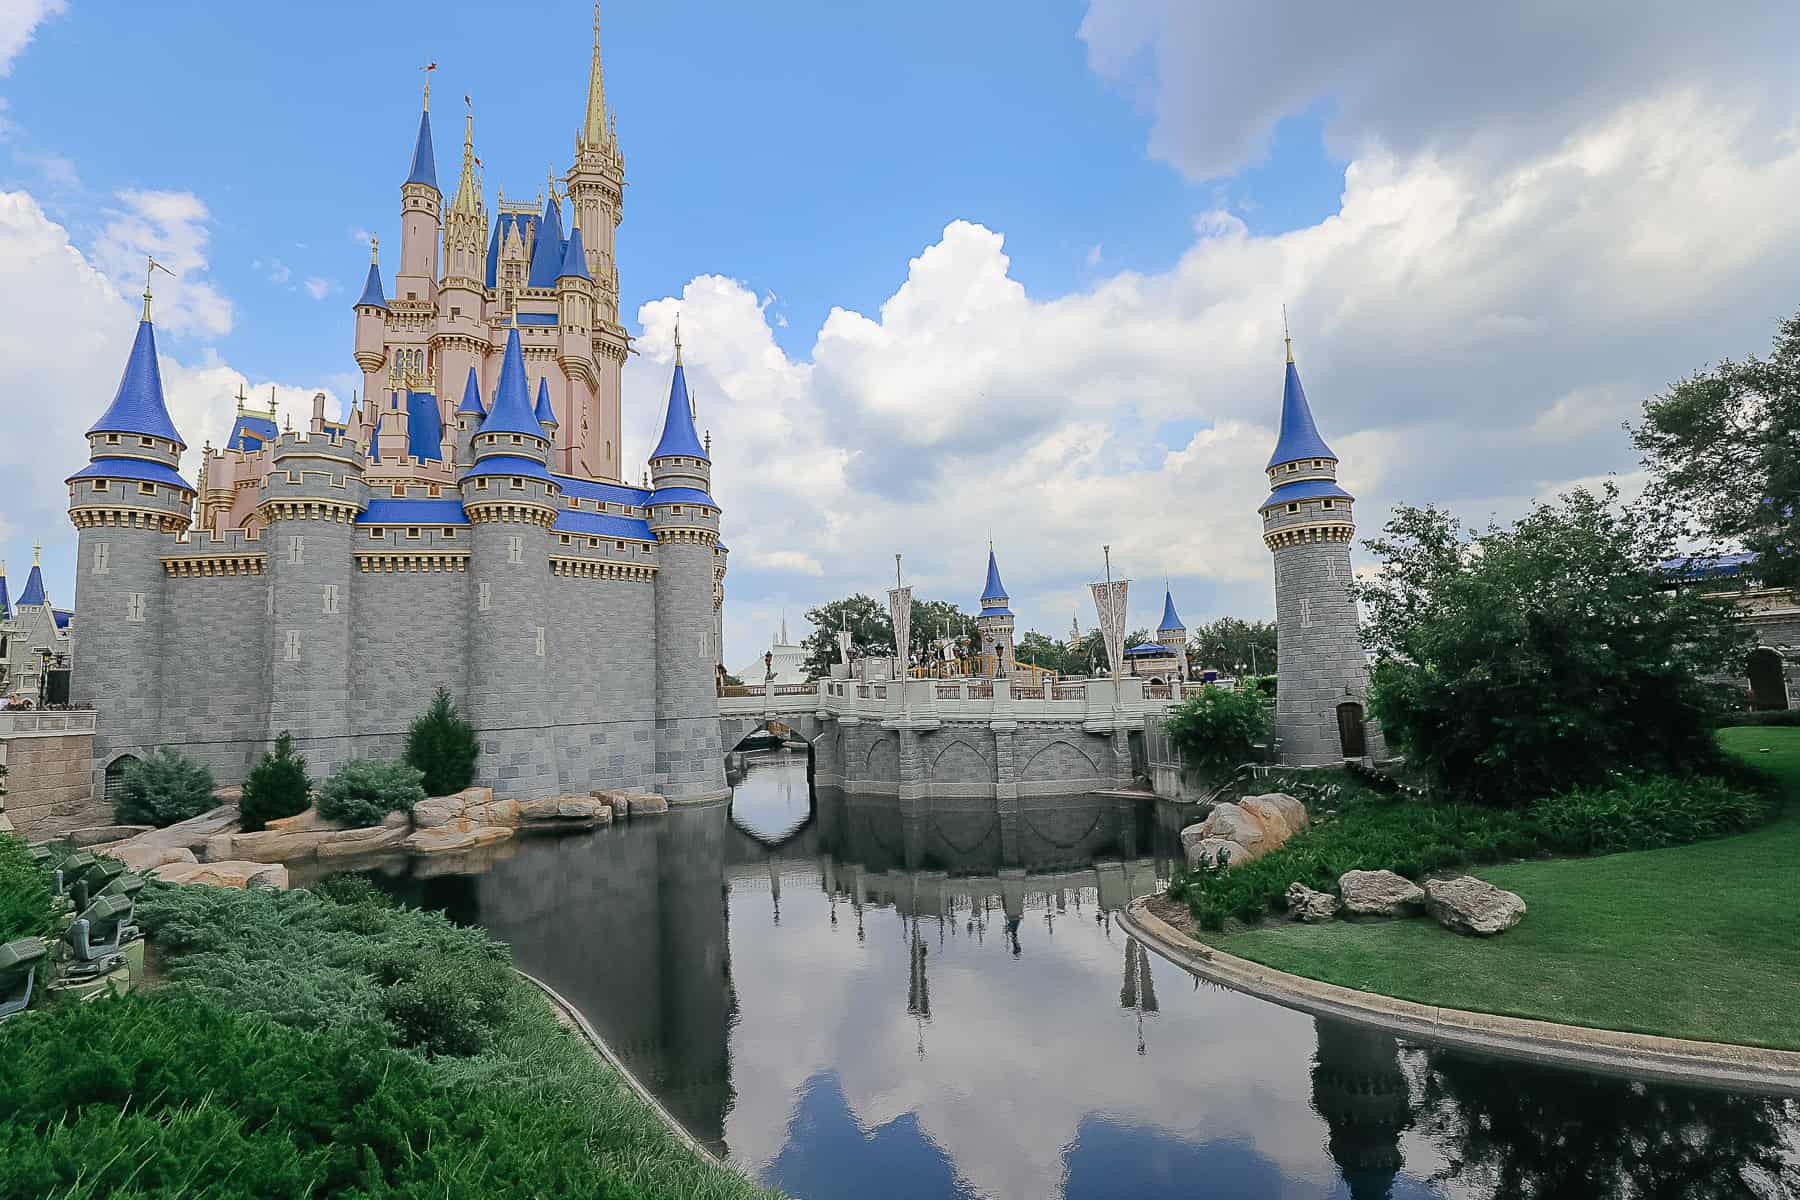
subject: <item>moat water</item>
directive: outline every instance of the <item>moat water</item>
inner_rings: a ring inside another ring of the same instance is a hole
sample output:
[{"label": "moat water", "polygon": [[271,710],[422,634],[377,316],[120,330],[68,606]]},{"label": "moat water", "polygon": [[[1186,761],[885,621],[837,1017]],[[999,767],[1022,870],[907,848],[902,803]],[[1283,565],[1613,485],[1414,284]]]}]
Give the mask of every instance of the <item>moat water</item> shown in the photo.
[{"label": "moat water", "polygon": [[749,1175],[807,1200],[907,1198],[1382,1197],[1800,1197],[1800,1102],[1673,1087],[1487,1059],[1322,1020],[1200,982],[1138,945],[1114,920],[1117,908],[1165,880],[1182,813],[1104,796],[1029,803],[1015,828],[1001,829],[988,801],[904,819],[897,801],[809,794],[803,754],[752,757],[730,803],[574,837],[518,841],[475,868],[419,861],[383,886],[511,942],[517,962],[569,998],[690,1131]]}]

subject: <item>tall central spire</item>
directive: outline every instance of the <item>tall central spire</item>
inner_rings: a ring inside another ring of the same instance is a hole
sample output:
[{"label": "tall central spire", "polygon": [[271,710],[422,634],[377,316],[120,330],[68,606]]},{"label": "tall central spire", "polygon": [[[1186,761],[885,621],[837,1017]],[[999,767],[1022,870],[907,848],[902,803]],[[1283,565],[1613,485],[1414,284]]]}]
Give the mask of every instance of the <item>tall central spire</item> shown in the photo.
[{"label": "tall central spire", "polygon": [[583,143],[592,146],[599,146],[608,140],[607,118],[600,41],[600,21],[599,0],[595,0],[593,23],[593,42],[585,119],[582,134]]},{"label": "tall central spire", "polygon": [[476,164],[472,139],[472,104],[467,107],[465,115],[465,131],[461,169],[457,191],[452,202],[452,208],[472,212],[480,208],[480,192],[476,177]]}]

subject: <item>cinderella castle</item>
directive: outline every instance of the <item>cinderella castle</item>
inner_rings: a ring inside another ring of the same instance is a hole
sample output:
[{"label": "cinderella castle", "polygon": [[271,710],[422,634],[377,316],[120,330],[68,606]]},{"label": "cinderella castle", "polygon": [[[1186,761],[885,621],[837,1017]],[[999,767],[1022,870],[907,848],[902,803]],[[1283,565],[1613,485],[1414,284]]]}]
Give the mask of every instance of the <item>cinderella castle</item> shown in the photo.
[{"label": "cinderella castle", "polygon": [[116,395],[89,431],[90,463],[67,480],[79,547],[73,700],[97,705],[96,787],[153,747],[171,746],[210,765],[221,782],[237,781],[278,733],[290,731],[318,776],[350,757],[399,757],[410,722],[443,687],[474,723],[483,744],[477,780],[517,799],[616,787],[652,788],[677,801],[725,796],[716,691],[726,553],[710,488],[710,440],[697,436],[678,342],[662,432],[639,487],[624,477],[620,436],[621,372],[630,337],[620,324],[614,237],[621,217],[625,166],[606,103],[596,17],[590,76],[572,165],[531,203],[486,202],[470,116],[464,119],[460,175],[447,204],[439,187],[428,91],[400,194],[400,255],[390,289],[376,260],[354,307],[354,359],[363,375],[362,402],[330,421],[318,396],[307,429],[278,429],[275,412],[239,408],[227,445],[202,449],[194,485],[182,471],[186,445],[164,404],[149,297]]}]

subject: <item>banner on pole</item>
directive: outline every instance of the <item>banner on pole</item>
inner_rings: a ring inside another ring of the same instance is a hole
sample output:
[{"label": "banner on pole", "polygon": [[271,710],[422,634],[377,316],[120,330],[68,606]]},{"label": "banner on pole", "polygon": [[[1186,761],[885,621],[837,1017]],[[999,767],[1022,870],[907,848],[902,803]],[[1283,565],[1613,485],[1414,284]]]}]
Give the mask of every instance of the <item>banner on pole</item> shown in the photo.
[{"label": "banner on pole", "polygon": [[1128,579],[1109,582],[1095,582],[1090,585],[1098,616],[1098,621],[1114,679],[1119,678],[1122,666],[1123,643],[1126,629]]},{"label": "banner on pole", "polygon": [[888,590],[890,615],[895,635],[896,657],[896,678],[906,678],[909,658],[911,607],[912,587],[906,586]]}]

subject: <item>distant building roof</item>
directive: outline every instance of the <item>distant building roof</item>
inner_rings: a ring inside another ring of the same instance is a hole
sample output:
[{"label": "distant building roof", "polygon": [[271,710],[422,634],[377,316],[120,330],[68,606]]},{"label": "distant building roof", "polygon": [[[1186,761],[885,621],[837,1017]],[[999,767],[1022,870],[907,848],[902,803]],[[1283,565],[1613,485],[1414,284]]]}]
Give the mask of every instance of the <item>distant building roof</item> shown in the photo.
[{"label": "distant building roof", "polygon": [[90,435],[100,433],[122,433],[166,439],[185,446],[169,415],[164,396],[153,326],[149,320],[141,320],[118,389],[110,405],[88,431]]},{"label": "distant building roof", "polygon": [[564,533],[648,542],[657,541],[645,519],[577,510],[561,509],[553,525],[553,530]]},{"label": "distant building roof", "polygon": [[571,277],[592,280],[585,261],[585,255],[581,231],[578,225],[571,229],[566,242],[558,278]]},{"label": "distant building roof", "polygon": [[1317,429],[1294,363],[1291,358],[1286,364],[1280,430],[1277,444],[1268,463],[1269,467],[1301,459],[1319,458],[1337,461],[1337,457],[1325,442]]},{"label": "distant building roof", "polygon": [[1142,643],[1124,651],[1126,657],[1142,657],[1161,656],[1174,657],[1174,653],[1167,647],[1153,643]]},{"label": "distant building roof", "polygon": [[470,524],[459,500],[436,498],[373,498],[368,501],[367,507],[356,519],[355,523],[361,525],[442,525],[461,526]]},{"label": "distant building roof", "polygon": [[7,580],[5,574],[0,574],[0,621],[9,618],[11,613],[11,603],[9,597]]},{"label": "distant building roof", "polygon": [[1695,581],[1704,579],[1736,577],[1752,572],[1758,557],[1751,553],[1740,552],[1727,554],[1690,557],[1678,557],[1661,560],[1657,565],[1658,569],[1682,581]]},{"label": "distant building roof", "polygon": [[182,478],[177,471],[165,464],[147,460],[127,458],[102,457],[95,460],[65,481],[72,482],[78,479],[122,479],[163,484],[193,493],[196,489]]},{"label": "distant building roof", "polygon": [[469,477],[496,475],[529,477],[549,481],[550,477],[544,465],[535,459],[519,455],[489,454],[475,462],[465,475]]},{"label": "distant building roof", "polygon": [[74,614],[72,610],[52,608],[52,614],[55,625],[58,630],[67,630]]},{"label": "distant building roof", "polygon": [[534,414],[540,425],[545,424],[556,425],[557,421],[548,395],[548,374],[540,377]]},{"label": "distant building roof", "polygon": [[527,286],[535,288],[550,288],[555,286],[564,257],[564,241],[561,226],[560,207],[554,195],[546,201],[544,212],[539,224],[537,237],[534,243],[528,273]]},{"label": "distant building roof", "polygon": [[415,459],[427,461],[442,461],[442,414],[436,395],[424,392],[410,392],[407,398],[408,420],[408,453]]},{"label": "distant building roof", "polygon": [[478,416],[485,416],[485,411],[481,398],[479,378],[476,368],[471,366],[469,370],[462,400],[457,411],[464,414],[472,414]]},{"label": "distant building roof", "polygon": [[553,477],[561,486],[566,496],[608,503],[644,506],[652,493],[647,490],[620,484],[594,480],[581,479],[556,473]]},{"label": "distant building roof", "polygon": [[688,503],[703,505],[715,508],[719,507],[709,494],[702,490],[689,487],[668,487],[656,489],[643,503],[648,506],[653,505]]},{"label": "distant building roof", "polygon": [[1158,628],[1158,632],[1184,629],[1185,627],[1173,605],[1172,594],[1167,588],[1165,594],[1165,606],[1161,622]]},{"label": "distant building roof", "polygon": [[553,327],[559,325],[559,319],[557,313],[517,312],[516,317],[517,323],[522,326],[539,327]]},{"label": "distant building roof", "polygon": [[977,617],[1011,617],[1015,615],[1008,607],[1002,606],[987,606],[979,610]]},{"label": "distant building roof", "polygon": [[1334,481],[1321,479],[1312,479],[1283,484],[1275,488],[1268,497],[1259,507],[1259,511],[1281,504],[1323,498],[1353,500],[1352,496]]},{"label": "distant building roof", "polygon": [[274,419],[250,413],[238,413],[226,445],[228,449],[243,451],[257,451],[278,438],[279,431]]},{"label": "distant building roof", "polygon": [[980,598],[985,603],[991,600],[1000,600],[1003,606],[1008,597],[997,569],[997,562],[993,548],[990,546],[987,565],[987,573],[983,591]]},{"label": "distant building roof", "polygon": [[28,575],[27,582],[16,603],[21,606],[44,605],[49,604],[40,566],[34,563]]},{"label": "distant building roof", "polygon": [[435,172],[435,160],[428,111],[422,111],[420,124],[410,168],[406,183],[418,183],[428,185],[434,189],[438,188]]}]

